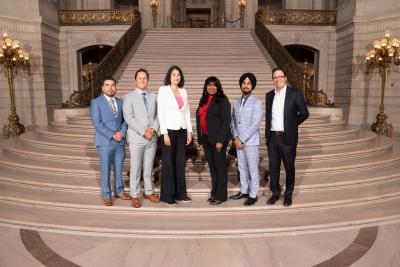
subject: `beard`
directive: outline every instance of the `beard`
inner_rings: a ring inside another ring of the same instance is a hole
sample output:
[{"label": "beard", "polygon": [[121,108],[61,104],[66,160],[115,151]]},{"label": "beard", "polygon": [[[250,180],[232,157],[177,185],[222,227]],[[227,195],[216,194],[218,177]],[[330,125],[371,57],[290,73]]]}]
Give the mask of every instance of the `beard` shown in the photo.
[{"label": "beard", "polygon": [[[241,88],[243,89],[241,90],[243,95],[247,95],[251,94],[252,90],[249,90],[250,89],[246,87],[243,87],[245,88]],[[246,89],[249,91],[247,91],[243,90]]]}]

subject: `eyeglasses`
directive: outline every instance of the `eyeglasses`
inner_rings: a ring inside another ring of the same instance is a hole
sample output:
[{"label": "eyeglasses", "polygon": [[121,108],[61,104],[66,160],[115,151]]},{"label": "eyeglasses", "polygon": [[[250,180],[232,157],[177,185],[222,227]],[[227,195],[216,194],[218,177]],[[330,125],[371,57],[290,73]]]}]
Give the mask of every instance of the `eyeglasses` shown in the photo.
[{"label": "eyeglasses", "polygon": [[279,77],[274,77],[271,79],[276,80],[280,80],[286,77],[287,76],[277,76]]}]

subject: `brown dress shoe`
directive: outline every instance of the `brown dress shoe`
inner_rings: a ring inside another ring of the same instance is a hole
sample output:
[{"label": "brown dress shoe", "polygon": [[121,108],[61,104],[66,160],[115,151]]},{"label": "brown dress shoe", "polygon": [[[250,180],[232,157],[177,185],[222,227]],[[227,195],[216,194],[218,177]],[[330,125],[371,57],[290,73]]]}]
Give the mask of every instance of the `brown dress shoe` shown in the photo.
[{"label": "brown dress shoe", "polygon": [[141,206],[141,202],[139,198],[132,198],[131,201],[131,206],[135,208],[140,208]]},{"label": "brown dress shoe", "polygon": [[158,203],[159,202],[159,198],[156,194],[152,194],[148,195],[144,194],[144,198],[149,200],[150,201],[154,203]]},{"label": "brown dress shoe", "polygon": [[119,198],[123,200],[131,200],[131,198],[128,194],[124,193],[120,194],[114,196],[117,198]]},{"label": "brown dress shoe", "polygon": [[110,199],[103,199],[103,202],[105,206],[112,206],[113,204],[112,200]]}]

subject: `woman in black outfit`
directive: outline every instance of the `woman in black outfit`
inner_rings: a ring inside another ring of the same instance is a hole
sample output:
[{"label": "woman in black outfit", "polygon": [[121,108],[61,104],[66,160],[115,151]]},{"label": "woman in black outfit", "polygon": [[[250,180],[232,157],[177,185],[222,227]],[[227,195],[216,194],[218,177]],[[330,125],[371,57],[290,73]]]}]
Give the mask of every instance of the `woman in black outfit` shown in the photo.
[{"label": "woman in black outfit", "polygon": [[200,148],[204,151],[210,170],[212,185],[211,196],[208,200],[211,205],[218,205],[227,200],[227,167],[226,152],[229,141],[231,138],[230,130],[231,116],[231,108],[229,100],[223,92],[221,84],[218,78],[211,76],[205,80],[203,91],[196,114],[197,134],[198,141]]}]

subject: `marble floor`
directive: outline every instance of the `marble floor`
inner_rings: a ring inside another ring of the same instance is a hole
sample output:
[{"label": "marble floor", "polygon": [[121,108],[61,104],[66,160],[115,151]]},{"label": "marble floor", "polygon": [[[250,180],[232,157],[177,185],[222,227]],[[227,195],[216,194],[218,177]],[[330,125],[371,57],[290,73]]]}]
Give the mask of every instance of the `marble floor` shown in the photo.
[{"label": "marble floor", "polygon": [[400,222],[368,227],[358,229],[295,235],[271,236],[256,238],[248,238],[182,239],[153,239],[115,238],[96,236],[87,236],[40,232],[16,228],[0,227],[0,266],[33,266],[140,266],[233,266],[334,266],[359,266],[365,267],[400,266]]}]

